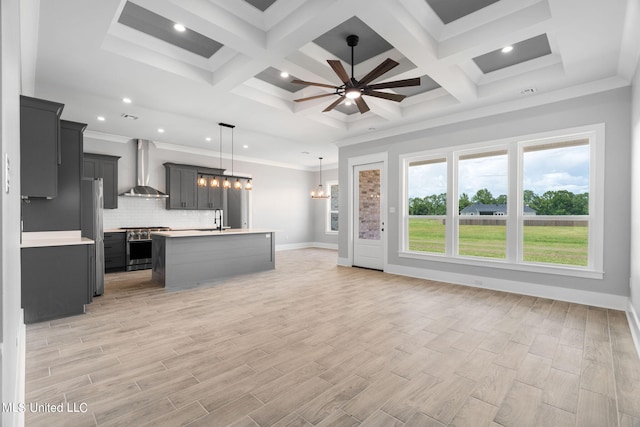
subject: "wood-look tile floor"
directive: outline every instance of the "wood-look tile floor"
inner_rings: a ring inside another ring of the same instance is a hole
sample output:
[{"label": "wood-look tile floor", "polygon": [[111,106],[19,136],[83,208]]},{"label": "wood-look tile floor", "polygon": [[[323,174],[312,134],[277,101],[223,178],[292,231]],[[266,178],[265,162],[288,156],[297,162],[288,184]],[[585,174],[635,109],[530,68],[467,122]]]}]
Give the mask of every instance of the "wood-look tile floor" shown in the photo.
[{"label": "wood-look tile floor", "polygon": [[27,326],[27,402],[63,403],[86,413],[28,413],[26,426],[227,426],[515,426],[640,426],[640,366],[624,312],[557,301],[402,277],[362,269],[337,267],[335,251],[312,249],[277,253],[277,269],[178,292],[168,292],[150,282],[150,271],[107,274],[106,293],[87,308],[86,315]]}]

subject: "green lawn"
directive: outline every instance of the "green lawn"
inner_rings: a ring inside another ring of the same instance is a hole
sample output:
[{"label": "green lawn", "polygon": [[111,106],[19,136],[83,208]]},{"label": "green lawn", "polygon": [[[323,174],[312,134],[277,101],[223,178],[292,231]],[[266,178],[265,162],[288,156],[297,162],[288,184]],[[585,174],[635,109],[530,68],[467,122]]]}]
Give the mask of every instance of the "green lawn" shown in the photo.
[{"label": "green lawn", "polygon": [[[523,257],[524,261],[583,266],[587,266],[588,238],[588,226],[525,226],[524,231]],[[496,258],[506,258],[506,227],[497,225],[461,225],[459,229],[459,251],[460,255]],[[409,223],[409,250],[437,253],[445,253],[445,226],[437,220],[418,218],[410,218]]]}]

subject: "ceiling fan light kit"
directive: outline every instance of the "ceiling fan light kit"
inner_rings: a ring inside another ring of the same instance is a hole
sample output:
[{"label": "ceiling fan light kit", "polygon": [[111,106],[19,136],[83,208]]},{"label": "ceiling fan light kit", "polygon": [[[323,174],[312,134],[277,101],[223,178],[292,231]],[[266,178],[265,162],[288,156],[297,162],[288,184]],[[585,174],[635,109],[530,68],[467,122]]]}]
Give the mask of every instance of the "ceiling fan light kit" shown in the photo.
[{"label": "ceiling fan light kit", "polygon": [[354,49],[358,44],[360,38],[356,35],[349,35],[346,39],[348,47],[351,47],[351,76],[348,75],[342,63],[338,60],[326,60],[343,84],[336,86],[322,83],[310,82],[294,79],[291,83],[335,89],[333,93],[327,93],[293,100],[296,102],[301,102],[320,98],[335,95],[340,97],[322,111],[327,112],[332,110],[346,99],[354,101],[362,115],[370,109],[362,97],[365,95],[393,101],[400,102],[406,97],[403,95],[386,92],[382,92],[376,89],[387,89],[420,85],[420,77],[374,84],[369,84],[398,65],[400,63],[388,58],[358,81],[354,76]]}]

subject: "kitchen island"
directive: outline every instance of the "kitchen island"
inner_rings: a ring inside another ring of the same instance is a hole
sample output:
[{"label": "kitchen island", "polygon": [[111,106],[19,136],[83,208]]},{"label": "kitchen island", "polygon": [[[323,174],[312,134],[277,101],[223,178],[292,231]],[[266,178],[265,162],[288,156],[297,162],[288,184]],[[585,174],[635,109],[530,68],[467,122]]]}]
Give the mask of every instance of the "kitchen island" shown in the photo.
[{"label": "kitchen island", "polygon": [[261,229],[226,229],[222,231],[210,229],[187,230],[152,232],[152,280],[171,290],[185,289],[205,283],[211,283],[223,278],[249,273],[275,269],[275,239],[273,230]]}]

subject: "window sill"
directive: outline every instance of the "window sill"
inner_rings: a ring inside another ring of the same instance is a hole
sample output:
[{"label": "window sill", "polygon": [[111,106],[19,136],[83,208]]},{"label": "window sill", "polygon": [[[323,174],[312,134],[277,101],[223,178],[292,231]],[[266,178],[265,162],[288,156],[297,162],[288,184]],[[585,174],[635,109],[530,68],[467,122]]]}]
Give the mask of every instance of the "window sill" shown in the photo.
[{"label": "window sill", "polygon": [[445,255],[429,254],[407,251],[397,253],[400,258],[417,259],[431,261],[491,268],[547,274],[602,280],[605,272],[580,268],[575,268],[568,266],[559,266],[536,264],[516,264],[503,260],[488,259],[484,258],[460,257],[449,257]]},{"label": "window sill", "polygon": [[334,235],[336,236],[340,233],[337,231],[325,231],[325,234],[328,235]]}]

